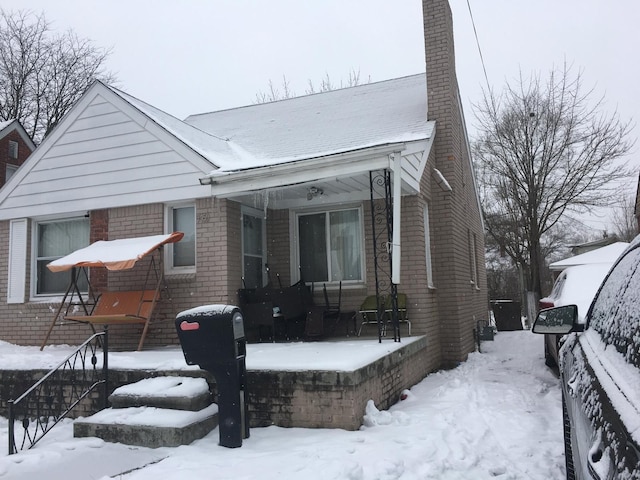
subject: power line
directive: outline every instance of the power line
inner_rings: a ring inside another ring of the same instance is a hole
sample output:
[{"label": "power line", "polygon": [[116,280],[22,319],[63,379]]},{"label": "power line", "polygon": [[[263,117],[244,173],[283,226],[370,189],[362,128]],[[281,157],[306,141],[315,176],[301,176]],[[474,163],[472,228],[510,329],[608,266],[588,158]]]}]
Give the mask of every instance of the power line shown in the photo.
[{"label": "power line", "polygon": [[488,92],[491,90],[486,69],[484,60],[481,48],[474,19],[470,4],[470,0],[467,0],[468,9],[469,11],[472,24],[475,38],[483,70],[488,90]]}]

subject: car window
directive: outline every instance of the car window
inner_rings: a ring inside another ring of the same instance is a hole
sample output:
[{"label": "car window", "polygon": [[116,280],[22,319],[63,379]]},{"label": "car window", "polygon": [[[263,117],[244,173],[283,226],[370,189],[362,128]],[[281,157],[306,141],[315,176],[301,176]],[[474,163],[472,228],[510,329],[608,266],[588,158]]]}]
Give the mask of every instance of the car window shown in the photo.
[{"label": "car window", "polygon": [[567,275],[566,271],[561,273],[561,274],[556,281],[550,294],[550,297],[556,298],[560,297],[561,292],[565,283]]},{"label": "car window", "polygon": [[636,248],[626,254],[614,268],[603,284],[593,304],[589,319],[590,328],[597,329],[604,343],[614,346],[626,359],[630,363],[640,368],[640,248]]}]

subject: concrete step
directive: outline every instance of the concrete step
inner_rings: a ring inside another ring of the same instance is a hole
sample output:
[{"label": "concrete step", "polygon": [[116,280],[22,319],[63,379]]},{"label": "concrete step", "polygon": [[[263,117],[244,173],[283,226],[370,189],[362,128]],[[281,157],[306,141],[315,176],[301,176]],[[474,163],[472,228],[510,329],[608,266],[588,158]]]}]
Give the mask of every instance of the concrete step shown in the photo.
[{"label": "concrete step", "polygon": [[167,377],[149,378],[117,388],[109,398],[112,407],[101,411],[87,418],[77,419],[74,423],[74,437],[97,437],[106,441],[155,448],[165,446],[172,447],[189,444],[206,435],[218,425],[218,406],[212,403],[208,385],[204,378],[180,377]]},{"label": "concrete step", "polygon": [[87,418],[77,419],[74,423],[74,437],[97,437],[106,441],[154,448],[166,446],[171,447],[189,444],[211,432],[218,424],[218,408],[216,404],[212,404],[197,412],[184,410],[166,409],[145,406],[139,407],[107,408]]},{"label": "concrete step", "polygon": [[208,385],[204,378],[165,376],[144,379],[135,383],[117,388],[108,398],[112,408],[122,408],[144,406],[166,409],[197,411],[201,410],[212,403]]}]

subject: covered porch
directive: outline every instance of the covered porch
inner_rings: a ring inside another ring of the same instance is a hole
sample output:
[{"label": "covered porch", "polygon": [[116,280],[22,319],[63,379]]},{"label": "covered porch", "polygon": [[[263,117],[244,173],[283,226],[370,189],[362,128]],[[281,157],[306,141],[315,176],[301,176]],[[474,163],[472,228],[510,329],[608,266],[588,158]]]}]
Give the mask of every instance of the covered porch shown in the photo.
[{"label": "covered porch", "polygon": [[403,287],[402,258],[424,262],[425,249],[409,244],[403,252],[403,219],[415,219],[415,214],[422,216],[420,193],[427,162],[433,139],[433,123],[425,139],[392,143],[311,158],[232,170],[217,170],[199,180],[203,185],[210,185],[212,198],[232,202],[241,215],[241,277],[236,299],[245,313],[245,324],[250,340],[301,339],[364,335],[397,340],[411,333],[411,315],[419,310],[419,300]]}]

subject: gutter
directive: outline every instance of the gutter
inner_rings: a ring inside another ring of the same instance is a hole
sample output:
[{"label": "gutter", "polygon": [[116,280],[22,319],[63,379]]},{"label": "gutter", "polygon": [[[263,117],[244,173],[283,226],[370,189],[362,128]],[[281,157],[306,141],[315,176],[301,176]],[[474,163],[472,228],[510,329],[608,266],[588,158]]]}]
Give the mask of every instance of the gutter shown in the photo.
[{"label": "gutter", "polygon": [[406,142],[400,142],[371,148],[291,161],[289,162],[246,169],[222,172],[214,172],[199,179],[201,185],[218,185],[241,182],[250,182],[258,180],[262,182],[269,178],[280,177],[277,186],[295,185],[301,181],[290,181],[292,175],[308,172],[312,172],[314,176],[311,180],[323,179],[322,170],[328,170],[326,177],[334,176],[338,173],[343,174],[362,172],[382,168],[389,168],[390,164],[388,156],[395,152],[400,152],[406,149]]}]

